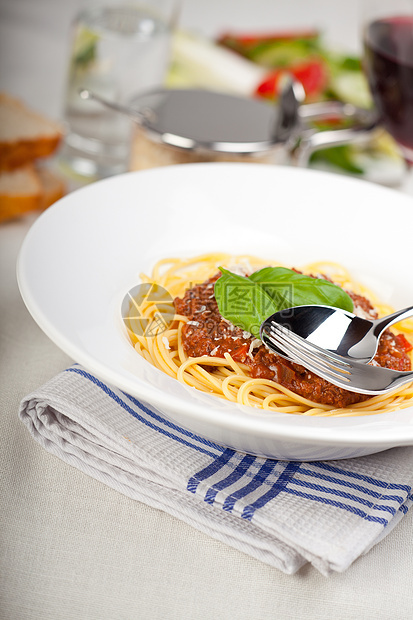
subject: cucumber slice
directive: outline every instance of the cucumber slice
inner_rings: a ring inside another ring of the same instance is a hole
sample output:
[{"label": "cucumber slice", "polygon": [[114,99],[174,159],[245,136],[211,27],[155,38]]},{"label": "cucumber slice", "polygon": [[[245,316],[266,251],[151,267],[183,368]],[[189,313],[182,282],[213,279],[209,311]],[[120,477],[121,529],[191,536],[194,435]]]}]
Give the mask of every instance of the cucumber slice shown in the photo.
[{"label": "cucumber slice", "polygon": [[350,103],[358,107],[365,108],[370,108],[372,104],[372,100],[366,79],[363,73],[354,71],[341,71],[332,77],[330,88],[338,99],[345,102]]}]

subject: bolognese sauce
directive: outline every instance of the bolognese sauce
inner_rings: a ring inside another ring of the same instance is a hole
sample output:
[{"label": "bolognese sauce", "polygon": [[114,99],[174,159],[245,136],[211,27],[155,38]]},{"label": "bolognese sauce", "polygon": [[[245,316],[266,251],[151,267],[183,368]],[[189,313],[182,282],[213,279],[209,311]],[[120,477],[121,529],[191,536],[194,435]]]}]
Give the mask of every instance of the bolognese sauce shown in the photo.
[{"label": "bolognese sauce", "polygon": [[[346,407],[359,402],[367,400],[369,396],[348,391],[334,385],[312,373],[299,364],[291,362],[267,349],[260,340],[223,318],[219,312],[214,293],[214,284],[221,274],[217,274],[203,283],[189,288],[182,298],[175,298],[174,303],[177,314],[184,315],[189,319],[182,329],[182,342],[185,353],[190,357],[206,356],[223,358],[225,353],[229,353],[235,361],[246,365],[249,369],[252,378],[261,378],[275,381],[295,393],[314,402],[340,408]],[[397,335],[388,329],[381,335],[377,352],[371,364],[402,371],[411,370],[411,363],[407,352],[411,346],[403,336]],[[355,313],[372,319],[377,318],[377,312],[366,297],[347,291],[354,303]]]}]

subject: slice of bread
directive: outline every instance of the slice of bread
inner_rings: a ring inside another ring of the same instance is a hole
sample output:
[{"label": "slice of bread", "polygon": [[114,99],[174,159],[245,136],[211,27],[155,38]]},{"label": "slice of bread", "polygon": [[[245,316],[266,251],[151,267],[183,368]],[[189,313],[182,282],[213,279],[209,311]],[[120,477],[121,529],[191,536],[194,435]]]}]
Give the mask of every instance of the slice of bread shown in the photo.
[{"label": "slice of bread", "polygon": [[50,169],[43,167],[39,167],[37,171],[42,187],[42,191],[40,208],[45,209],[50,206],[59,199],[65,195],[66,191],[66,187],[64,181],[52,171]]},{"label": "slice of bread", "polygon": [[45,168],[36,169],[31,163],[26,165],[11,171],[4,171],[0,172],[0,222],[16,218],[28,212],[45,209],[65,194],[65,184],[55,173]]},{"label": "slice of bread", "polygon": [[52,155],[60,143],[62,136],[62,128],[57,123],[47,119],[31,110],[18,100],[4,93],[0,93],[0,170],[10,170],[24,165],[40,157],[46,157]]},{"label": "slice of bread", "polygon": [[36,210],[40,208],[42,192],[42,187],[40,179],[32,165],[27,165],[13,171],[3,172],[0,173],[0,221],[8,220],[30,211]]}]

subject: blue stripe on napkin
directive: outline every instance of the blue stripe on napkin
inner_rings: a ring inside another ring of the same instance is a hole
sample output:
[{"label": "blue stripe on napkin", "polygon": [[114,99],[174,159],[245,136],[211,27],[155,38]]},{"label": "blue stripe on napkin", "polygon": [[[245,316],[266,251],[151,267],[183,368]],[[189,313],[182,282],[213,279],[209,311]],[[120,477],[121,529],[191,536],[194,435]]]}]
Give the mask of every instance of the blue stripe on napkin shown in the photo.
[{"label": "blue stripe on napkin", "polygon": [[201,470],[197,475],[190,478],[188,482],[188,489],[193,493],[195,493],[199,483],[206,479],[211,477],[218,471],[233,457],[234,451],[230,449],[225,449],[221,455],[217,458],[207,467]]},{"label": "blue stripe on napkin", "polygon": [[241,517],[250,521],[254,515],[255,511],[261,508],[266,504],[273,499],[280,493],[285,490],[292,479],[301,466],[301,462],[289,462],[286,466],[283,472],[274,483],[270,489],[254,502],[244,507],[242,515]]},{"label": "blue stripe on napkin", "polygon": [[[200,482],[204,483],[201,491],[204,501],[211,503],[216,499],[218,492],[232,484],[241,483],[220,501],[224,510],[232,512],[238,502],[251,494],[256,496],[257,489],[263,491],[253,501],[240,506],[242,519],[252,520],[256,512],[281,493],[285,493],[338,508],[352,513],[366,520],[386,525],[407,499],[411,498],[411,489],[408,485],[389,483],[379,479],[367,476],[332,465],[327,466],[337,475],[326,477],[328,484],[321,484],[318,469],[324,469],[325,463],[318,462],[306,463],[296,462],[282,463],[269,459],[252,459],[245,471],[245,458],[240,462],[228,459],[228,451],[224,462],[219,458],[190,478],[188,489],[193,493],[197,492]],[[261,467],[255,475],[250,470],[253,463],[261,463]],[[387,489],[397,489],[402,492],[396,495],[383,493]],[[349,482],[347,478],[361,480],[365,480],[365,484]],[[282,470],[274,468],[277,463],[283,466]],[[343,489],[355,489],[356,494]],[[233,470],[230,474],[228,470],[232,464]],[[380,492],[375,491],[374,487],[382,490]]]},{"label": "blue stripe on napkin", "polygon": [[384,481],[375,479],[371,477],[351,471],[346,471],[338,467],[326,462],[315,462],[314,464],[319,468],[329,471],[337,473],[346,475],[347,477],[356,479],[370,483],[382,488],[391,489],[398,489],[410,492],[411,488],[407,485],[398,484],[394,483],[388,483]]},{"label": "blue stripe on napkin", "polygon": [[230,512],[232,511],[237,501],[242,498],[248,495],[260,487],[264,483],[268,476],[272,473],[277,462],[276,460],[267,459],[260,468],[257,473],[252,479],[252,480],[236,491],[227,496],[223,504],[223,510]]},{"label": "blue stripe on napkin", "polygon": [[[293,489],[285,489],[285,491],[291,494],[307,499],[329,505],[345,510],[354,514],[368,521],[371,521],[379,523],[385,526],[388,524],[389,520],[384,518],[369,514],[362,510],[354,506],[335,500],[329,499],[312,494],[307,493],[299,492]],[[376,506],[373,508],[378,509],[378,507]]]},{"label": "blue stripe on napkin", "polygon": [[208,504],[215,505],[228,512],[237,511],[244,520],[252,521],[257,512],[283,493],[331,506],[352,513],[367,521],[375,522],[386,526],[398,510],[405,514],[413,501],[412,487],[405,484],[389,483],[384,480],[346,469],[345,460],[342,466],[329,462],[287,462],[241,454],[231,449],[220,446],[166,419],[133,397],[122,392],[116,393],[98,379],[81,368],[74,366],[66,370],[80,375],[101,389],[124,410],[146,426],[191,449],[210,457],[211,461],[189,477],[187,484],[188,491],[199,496]]},{"label": "blue stripe on napkin", "polygon": [[255,457],[251,455],[245,455],[237,467],[225,478],[216,484],[209,488],[205,496],[205,501],[208,503],[213,504],[216,496],[219,491],[230,486],[236,482],[243,477],[250,466],[255,460]]},{"label": "blue stripe on napkin", "polygon": [[[196,450],[211,456],[215,457],[216,453],[203,449],[198,443],[213,448],[219,452],[223,452],[224,448],[175,424],[164,418],[147,407],[142,403],[128,394],[122,393],[130,402],[136,406],[139,410],[134,409],[114,392],[109,387],[94,376],[80,368],[75,366],[67,368],[65,372],[73,372],[87,379],[101,389],[126,411],[134,417],[144,424],[176,441]],[[179,434],[172,433],[171,430],[175,431]]]},{"label": "blue stripe on napkin", "polygon": [[[333,489],[317,484],[312,483],[304,480],[293,480],[292,483],[315,491],[319,491],[327,493],[333,493],[344,499],[350,499],[369,507],[374,506],[375,503],[370,500],[342,490],[338,488]],[[375,493],[375,497],[384,500],[388,500],[400,502],[404,500],[401,496],[387,495],[382,495]],[[360,492],[368,494],[372,492],[368,489],[365,489],[358,487]],[[386,506],[382,508],[390,511],[389,507]]]},{"label": "blue stripe on napkin", "polygon": [[[336,484],[338,484],[344,487],[353,489],[374,497],[379,498],[382,496],[382,492],[374,489],[364,487],[361,485],[349,480],[339,478],[335,476],[326,475],[315,470],[311,471],[303,466],[300,472],[308,474],[315,479],[319,479]],[[374,481],[370,479],[371,483],[380,487],[384,486],[382,481]],[[310,464],[315,468],[325,465],[324,463],[314,462]],[[402,501],[402,496],[393,496],[394,501]],[[384,484],[385,488],[396,488],[396,485]],[[404,485],[397,485],[397,488],[403,488],[406,492],[408,488]],[[337,470],[341,473],[349,475],[354,472],[344,472],[341,470]]]}]

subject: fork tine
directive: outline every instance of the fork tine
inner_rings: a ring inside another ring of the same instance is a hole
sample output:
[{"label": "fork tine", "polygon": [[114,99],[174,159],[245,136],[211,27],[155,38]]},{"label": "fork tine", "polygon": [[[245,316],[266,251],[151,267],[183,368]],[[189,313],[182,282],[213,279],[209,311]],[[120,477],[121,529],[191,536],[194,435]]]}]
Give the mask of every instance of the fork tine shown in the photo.
[{"label": "fork tine", "polygon": [[[325,379],[331,383],[344,387],[345,385],[350,383],[350,378],[344,374],[341,370],[337,370],[316,358],[309,355],[304,351],[292,344],[277,338],[273,343],[286,351],[290,357],[313,373]],[[271,340],[274,337],[270,337]]]},{"label": "fork tine", "polygon": [[295,360],[299,362],[303,360],[306,363],[312,363],[321,371],[334,373],[337,377],[341,377],[342,373],[349,374],[348,365],[344,366],[331,362],[329,360],[319,356],[317,352],[312,351],[311,348],[302,346],[301,342],[295,342],[289,339],[289,335],[281,334],[281,333],[273,336],[274,340],[284,349],[288,348],[289,352],[294,354]]},{"label": "fork tine", "polygon": [[331,362],[334,367],[344,369],[342,370],[350,369],[351,365],[350,361],[337,354],[322,348],[315,344],[301,337],[294,332],[288,329],[286,326],[272,323],[270,329],[270,333],[274,335],[284,334],[286,340],[287,340],[302,348],[309,353],[315,354],[327,362]]},{"label": "fork tine", "polygon": [[398,371],[382,367],[373,366],[348,360],[309,342],[294,333],[286,327],[277,323],[270,322],[262,324],[261,331],[262,342],[277,353],[286,356],[291,360],[295,360],[310,371],[335,385],[353,392],[372,395],[387,393],[402,385],[413,380],[413,371]]},{"label": "fork tine", "polygon": [[336,366],[319,358],[317,352],[315,355],[308,352],[302,346],[290,341],[284,334],[277,334],[273,333],[266,336],[274,345],[279,347],[299,363],[300,363],[312,372],[321,376],[332,383],[342,386],[350,382],[350,374],[349,369],[336,367]]}]

